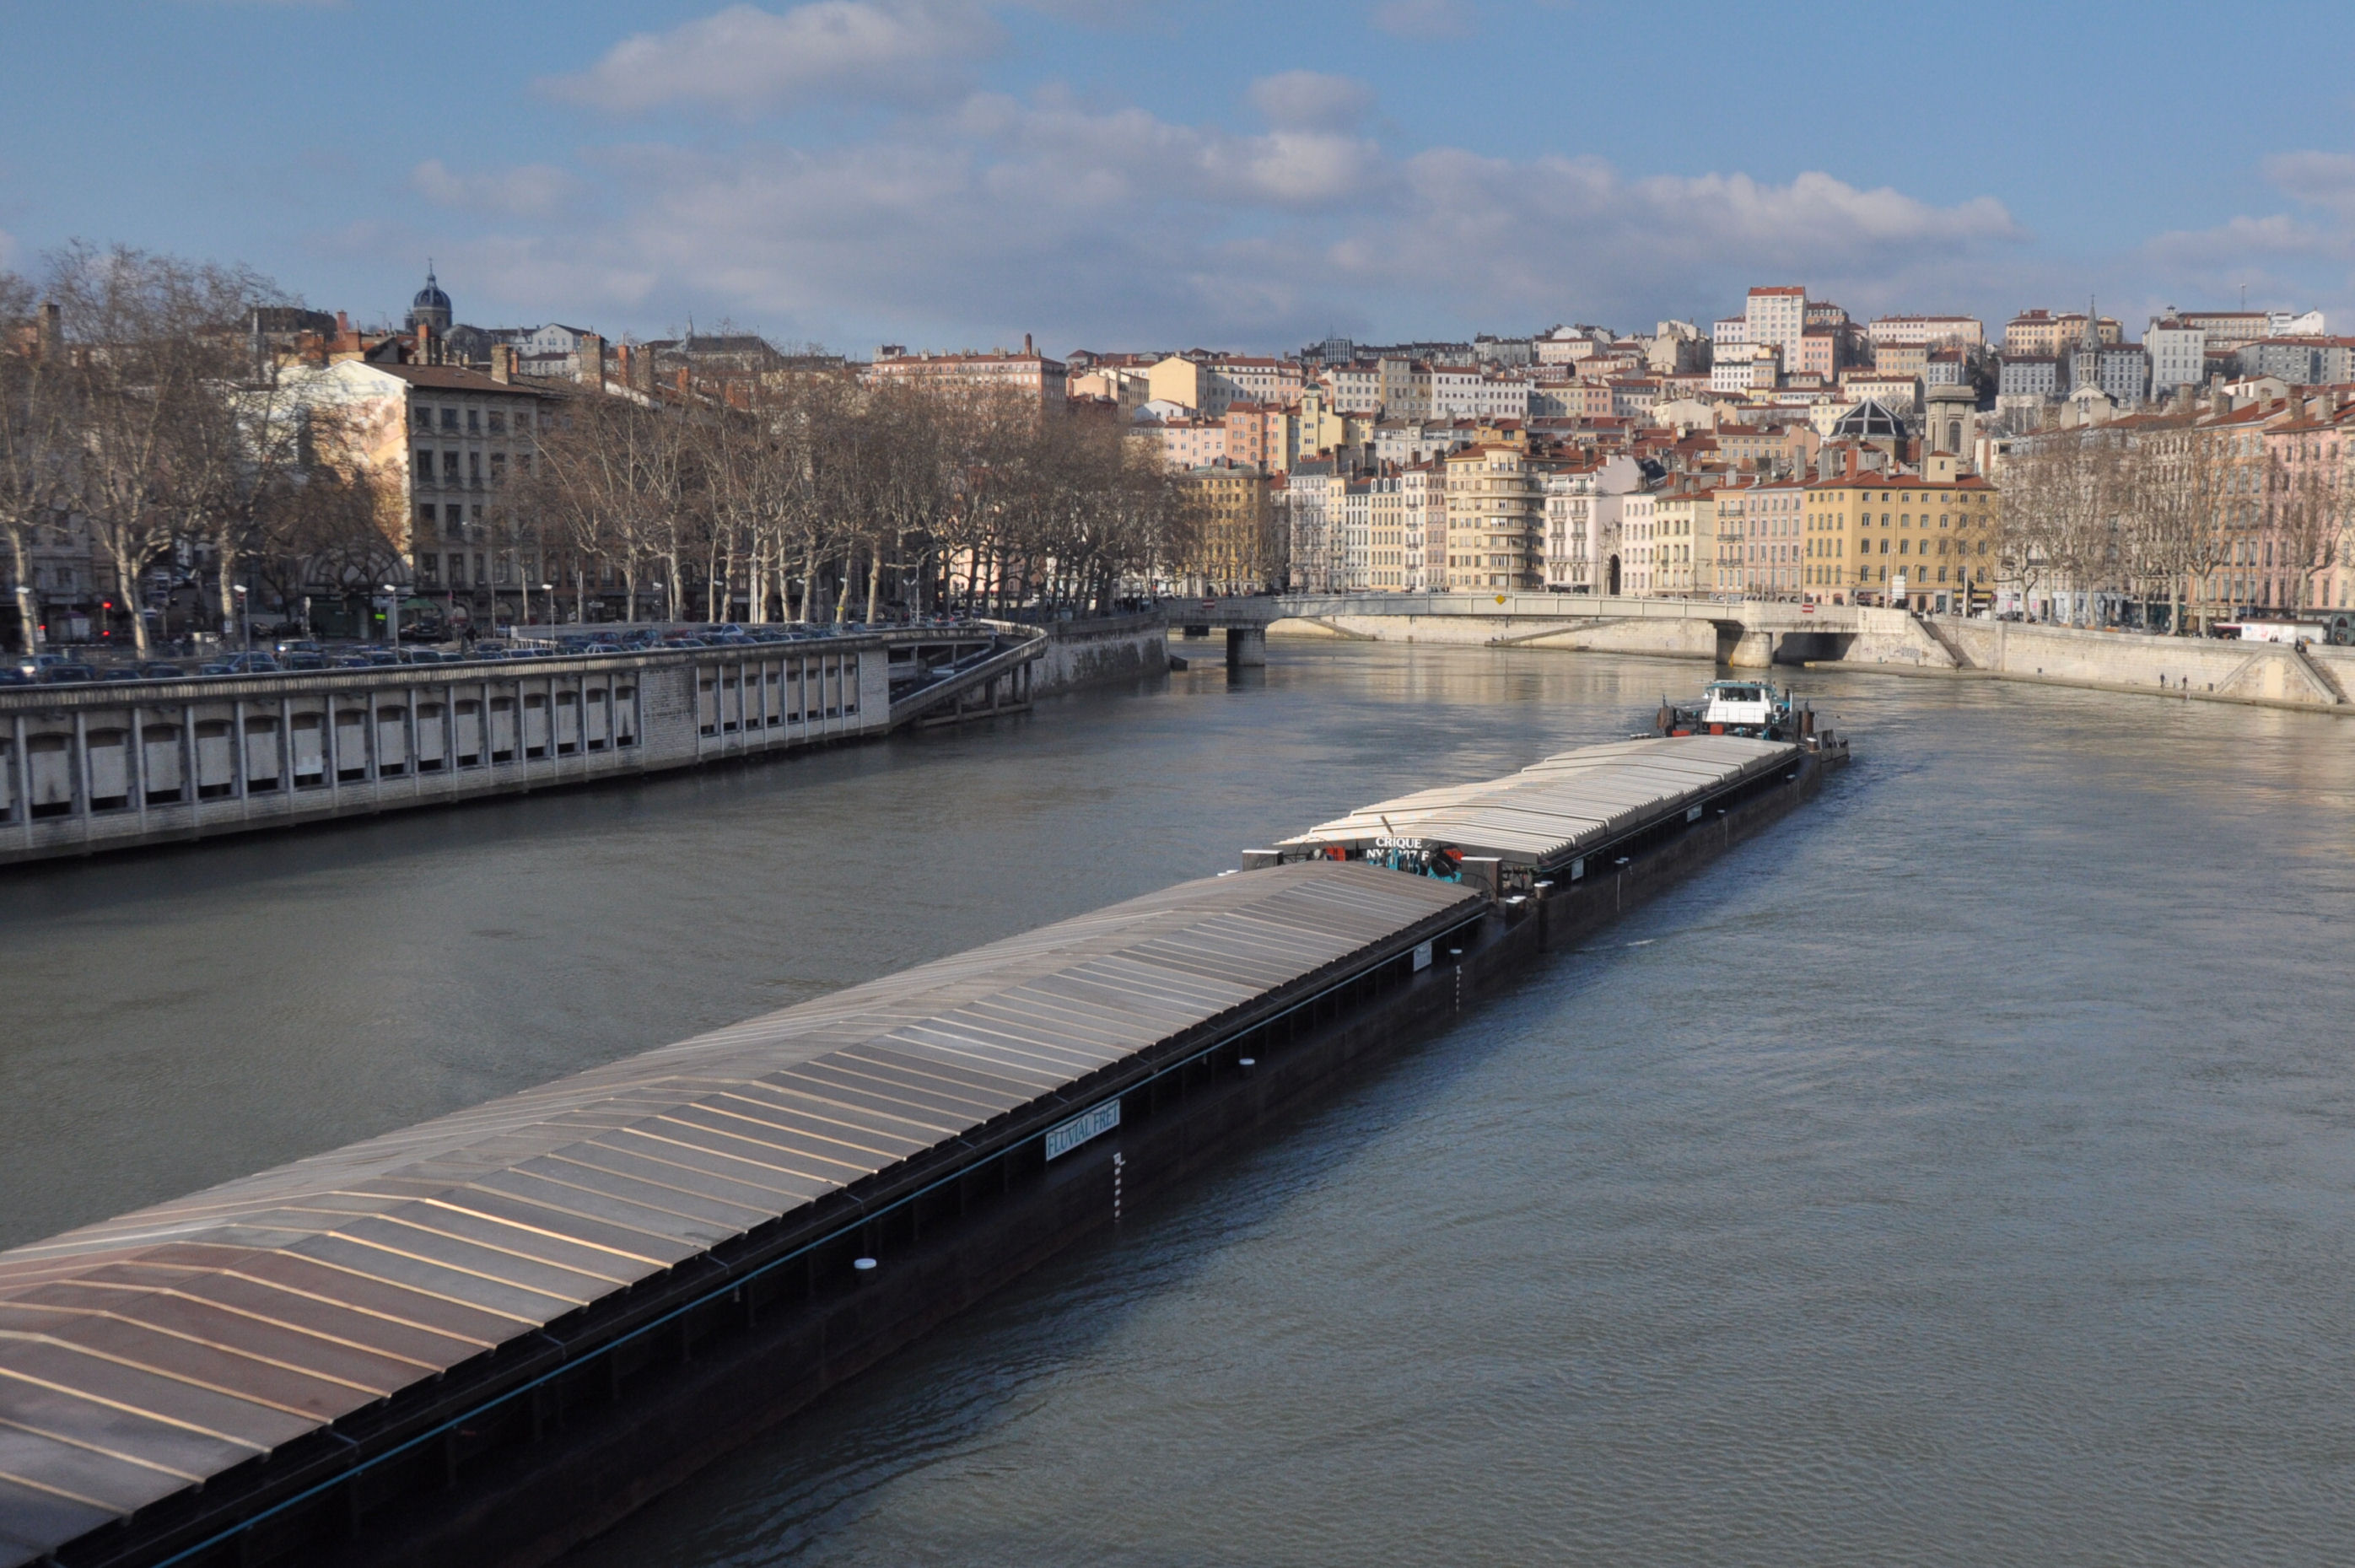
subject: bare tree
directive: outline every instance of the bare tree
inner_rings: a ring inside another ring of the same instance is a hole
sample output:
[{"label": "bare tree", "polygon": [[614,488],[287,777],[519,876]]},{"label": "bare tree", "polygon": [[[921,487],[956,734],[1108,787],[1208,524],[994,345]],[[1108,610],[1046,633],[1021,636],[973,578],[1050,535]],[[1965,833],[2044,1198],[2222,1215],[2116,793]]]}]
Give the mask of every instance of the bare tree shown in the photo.
[{"label": "bare tree", "polygon": [[62,346],[52,309],[41,305],[30,282],[12,272],[0,272],[0,535],[9,552],[20,644],[28,656],[37,648],[39,620],[30,553],[40,528],[56,524],[70,503],[79,458],[71,405],[75,385],[61,361]]},{"label": "bare tree", "polygon": [[144,573],[198,514],[208,478],[190,459],[189,428],[211,417],[211,403],[238,372],[242,314],[266,287],[243,270],[195,264],[119,247],[102,251],[76,243],[50,260],[47,293],[58,306],[80,442],[70,500],[106,556],[132,621],[135,645],[144,656],[150,649],[142,584]]}]

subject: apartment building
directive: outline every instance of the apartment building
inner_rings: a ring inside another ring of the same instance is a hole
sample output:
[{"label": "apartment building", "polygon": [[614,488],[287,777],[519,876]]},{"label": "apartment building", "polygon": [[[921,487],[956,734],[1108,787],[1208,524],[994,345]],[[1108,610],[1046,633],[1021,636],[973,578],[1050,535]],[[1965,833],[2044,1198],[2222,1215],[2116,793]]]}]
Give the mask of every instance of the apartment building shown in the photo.
[{"label": "apartment building", "polygon": [[1273,531],[1272,483],[1269,475],[1252,467],[1220,462],[1192,468],[1178,475],[1178,481],[1195,508],[1198,525],[1190,550],[1172,573],[1183,592],[1195,595],[1251,593],[1270,586],[1276,563]]},{"label": "apartment building", "polygon": [[904,386],[937,394],[1016,398],[1046,412],[1061,413],[1069,395],[1069,379],[1066,365],[1035,352],[1027,336],[1022,352],[910,353],[902,345],[884,345],[864,375],[870,384]]},{"label": "apartment building", "polygon": [[[545,563],[533,520],[511,510],[506,486],[532,471],[542,410],[552,405],[551,394],[528,385],[459,367],[376,362],[350,357],[322,366],[287,367],[282,383],[293,399],[341,411],[333,450],[322,454],[371,471],[397,498],[398,517],[388,518],[388,535],[407,561],[414,586],[489,612],[504,591],[520,596],[525,584],[538,582]],[[502,353],[501,370],[513,360]]]},{"label": "apartment building", "polygon": [[1225,403],[1245,402],[1286,406],[1296,404],[1304,386],[1301,365],[1294,359],[1231,356],[1213,360],[1209,368],[1211,375],[1225,382],[1221,389]]},{"label": "apartment building", "polygon": [[1810,480],[1805,486],[1801,565],[1802,594],[1828,602],[1902,605],[1927,612],[1966,608],[1971,593],[1993,584],[1999,515],[1997,490],[1987,479],[1963,470],[1952,456],[1932,456],[1924,472],[1875,472],[1861,466],[1852,446],[1844,469],[1833,476]]},{"label": "apartment building", "polygon": [[1745,341],[1754,345],[1770,345],[1780,350],[1786,364],[1797,357],[1802,336],[1808,324],[1808,303],[1804,286],[1752,287],[1748,292],[1744,318],[1746,327]]},{"label": "apartment building", "polygon": [[1512,592],[1542,587],[1541,495],[1526,452],[1504,443],[1483,443],[1455,453],[1444,459],[1446,588],[1460,592]]},{"label": "apartment building", "polygon": [[1647,592],[1657,596],[1688,597],[1715,590],[1717,488],[1704,486],[1674,488],[1657,493],[1653,512],[1652,585]]},{"label": "apartment building", "polygon": [[1865,336],[1876,354],[1886,344],[1909,344],[1927,347],[1982,346],[1986,341],[1984,325],[1978,319],[1959,315],[1898,315],[1879,317],[1866,325]]},{"label": "apartment building", "polygon": [[1327,368],[1321,379],[1328,407],[1336,412],[1368,415],[1378,415],[1384,407],[1380,374],[1376,367],[1362,365],[1343,365]]},{"label": "apartment building", "polygon": [[1175,415],[1160,421],[1144,420],[1130,426],[1127,437],[1157,452],[1165,468],[1174,472],[1193,470],[1230,460],[1228,422],[1222,418],[1200,418]]},{"label": "apartment building", "polygon": [[1541,488],[1545,538],[1544,585],[1549,591],[1616,594],[1622,591],[1622,539],[1625,497],[1644,485],[1644,472],[1636,460],[1623,453],[1584,464],[1561,464],[1544,475]]},{"label": "apartment building", "polygon": [[2150,387],[2152,398],[2162,398],[2179,386],[2198,386],[2205,379],[2206,330],[2202,327],[2172,315],[2151,318],[2145,333],[2144,347],[2150,362]]},{"label": "apartment building", "polygon": [[1807,490],[1805,479],[1764,481],[1746,496],[1742,516],[1743,527],[1737,547],[1740,552],[1740,591],[1749,597],[1784,599],[1797,597],[1801,588],[1801,555]]},{"label": "apartment building", "polygon": [[1625,496],[1622,502],[1620,567],[1617,592],[1641,597],[1654,592],[1657,493],[1644,489]]}]

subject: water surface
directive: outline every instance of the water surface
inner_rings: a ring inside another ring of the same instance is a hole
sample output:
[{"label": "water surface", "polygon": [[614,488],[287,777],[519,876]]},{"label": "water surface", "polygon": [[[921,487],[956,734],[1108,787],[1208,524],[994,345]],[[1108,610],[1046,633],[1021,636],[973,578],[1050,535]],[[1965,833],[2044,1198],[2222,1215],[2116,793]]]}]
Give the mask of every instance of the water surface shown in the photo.
[{"label": "water surface", "polygon": [[[1421,1050],[928,1339],[578,1553],[581,1568],[657,1563],[2320,1563],[2355,1552],[2355,1339],[2351,1292],[2355,725],[2311,715],[1883,675],[1800,674],[1796,680],[1859,739],[1859,762],[1822,800],[1577,953],[1547,961]],[[1500,773],[1560,747],[1621,736],[1693,667],[1580,655],[1277,642],[1263,681],[1199,666],[1160,691],[1062,699],[1031,718],[751,767],[0,877],[0,1245],[19,1243],[1234,862],[1234,851],[1387,792]]]}]

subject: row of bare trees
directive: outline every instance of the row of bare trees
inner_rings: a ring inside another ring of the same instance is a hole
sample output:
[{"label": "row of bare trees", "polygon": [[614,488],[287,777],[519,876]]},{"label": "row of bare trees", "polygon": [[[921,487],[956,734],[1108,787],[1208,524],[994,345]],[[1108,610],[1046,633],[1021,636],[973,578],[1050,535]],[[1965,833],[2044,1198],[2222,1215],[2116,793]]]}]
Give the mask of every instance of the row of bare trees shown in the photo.
[{"label": "row of bare trees", "polygon": [[[700,397],[687,381],[656,389],[566,388],[533,458],[493,506],[498,545],[572,589],[576,615],[614,586],[630,618],[655,605],[670,618],[726,617],[741,603],[754,620],[878,618],[887,608],[1071,611],[1106,607],[1124,582],[1186,557],[1198,525],[1186,490],[1114,424],[1069,418],[1037,402],[868,385],[837,370],[772,378],[751,398]],[[104,565],[144,654],[146,574],[164,561],[203,562],[220,621],[233,622],[240,586],[288,605],[314,585],[368,585],[403,578],[398,475],[369,470],[337,430],[344,416],[249,330],[256,308],[284,305],[282,291],[250,272],[133,251],[72,246],[48,258],[37,278],[0,272],[0,537],[27,647],[37,621],[33,553],[69,535]]]},{"label": "row of bare trees", "polygon": [[235,588],[250,576],[299,589],[300,563],[351,536],[382,538],[376,496],[367,480],[314,464],[312,411],[296,409],[272,365],[256,362],[246,326],[255,307],[284,303],[277,287],[250,272],[140,252],[73,244],[50,257],[36,278],[0,272],[0,545],[13,582],[18,632],[29,651],[37,620],[32,558],[44,540],[76,539],[111,576],[141,653],[149,648],[141,583],[152,567],[199,543],[213,567],[210,587],[224,621],[236,614]]},{"label": "row of bare trees", "polygon": [[1042,413],[1036,400],[942,394],[817,373],[777,381],[744,407],[612,392],[573,398],[541,433],[533,480],[513,497],[517,515],[535,518],[554,571],[570,574],[577,599],[589,597],[591,574],[611,569],[634,617],[645,585],[655,582],[667,617],[727,619],[740,603],[752,621],[875,619],[890,610],[1082,611],[1108,607],[1123,584],[1186,552],[1196,520],[1185,490],[1113,424]]},{"label": "row of bare trees", "polygon": [[2355,485],[2346,482],[2334,432],[2325,459],[2319,436],[2298,450],[2312,454],[2287,460],[2246,427],[2219,426],[2185,414],[2042,435],[2015,450],[2003,464],[2002,571],[2009,581],[2030,596],[2041,588],[2068,592],[2081,619],[2097,597],[2168,606],[2168,625],[2186,631],[2235,608],[2229,584],[2260,574],[2282,584],[2286,611],[2310,607],[2317,581],[2337,566],[2355,563]]}]

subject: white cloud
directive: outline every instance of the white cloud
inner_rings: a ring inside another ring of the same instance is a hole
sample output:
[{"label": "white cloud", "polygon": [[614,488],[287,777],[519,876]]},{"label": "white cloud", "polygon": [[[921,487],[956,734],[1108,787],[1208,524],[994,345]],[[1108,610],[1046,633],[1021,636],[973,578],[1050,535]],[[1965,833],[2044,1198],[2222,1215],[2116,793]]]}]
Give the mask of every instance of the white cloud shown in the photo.
[{"label": "white cloud", "polygon": [[2141,247],[2140,260],[2171,298],[2224,302],[2245,293],[2253,304],[2303,307],[2321,304],[2342,315],[2355,288],[2348,269],[2355,264],[2355,155],[2307,150],[2274,155],[2261,165],[2267,182],[2305,212],[2242,213],[2209,229],[2164,231]]},{"label": "white cloud", "polygon": [[581,193],[581,181],[567,171],[546,165],[527,165],[489,173],[460,174],[450,170],[437,158],[420,163],[412,171],[409,181],[415,192],[438,205],[456,209],[525,218],[545,217],[559,211]]},{"label": "white cloud", "polygon": [[1476,14],[1470,0],[1385,0],[1372,8],[1369,20],[1377,29],[1400,37],[1414,39],[1451,38],[1468,36],[1476,27]]},{"label": "white cloud", "polygon": [[1045,204],[1102,208],[1124,202],[1183,201],[1283,208],[1324,206],[1365,196],[1385,177],[1380,151],[1371,141],[1331,131],[1282,128],[1263,135],[1235,135],[1213,128],[1171,123],[1135,108],[1098,112],[1056,101],[1026,103],[998,95],[975,95],[956,117],[955,126],[983,152],[999,155],[988,166],[987,182],[1001,197]]},{"label": "white cloud", "polygon": [[687,105],[744,116],[789,110],[817,100],[846,97],[920,98],[937,91],[966,64],[996,49],[1000,31],[986,12],[967,0],[814,0],[779,14],[741,4],[661,33],[642,33],[622,41],[584,74],[545,80],[541,90],[570,101],[616,112],[634,112],[672,105]]},{"label": "white cloud", "polygon": [[2264,162],[2264,174],[2272,184],[2296,201],[2330,209],[2343,218],[2355,217],[2355,155],[2302,151],[2274,155]]},{"label": "white cloud", "polygon": [[[546,311],[608,312],[631,305],[760,321],[783,335],[858,343],[873,335],[951,346],[1039,332],[1047,343],[1282,345],[1327,329],[1401,334],[1531,328],[1567,315],[1631,323],[1729,307],[1760,278],[1799,278],[1856,309],[1977,300],[1991,260],[2025,238],[2001,203],[1984,197],[1946,207],[1814,172],[1775,184],[1738,173],[1631,177],[1598,158],[1492,158],[1443,147],[1397,158],[1350,127],[1371,109],[1370,94],[1347,80],[1295,73],[1258,83],[1249,96],[1272,128],[1257,134],[1168,121],[1135,108],[1090,106],[1052,92],[1028,100],[977,93],[940,115],[907,114],[868,136],[798,148],[758,136],[721,146],[645,143],[596,154],[589,175],[598,203],[544,197],[546,170],[459,176],[433,164],[415,178],[436,199],[513,215],[479,250],[503,293],[523,287],[539,264],[586,293],[543,287]],[[460,251],[437,237],[436,257]]]},{"label": "white cloud", "polygon": [[1358,80],[1300,69],[1258,79],[1249,86],[1246,98],[1271,125],[1285,129],[1345,130],[1360,125],[1374,105],[1375,95],[1371,87]]}]

